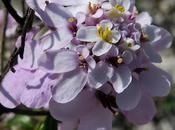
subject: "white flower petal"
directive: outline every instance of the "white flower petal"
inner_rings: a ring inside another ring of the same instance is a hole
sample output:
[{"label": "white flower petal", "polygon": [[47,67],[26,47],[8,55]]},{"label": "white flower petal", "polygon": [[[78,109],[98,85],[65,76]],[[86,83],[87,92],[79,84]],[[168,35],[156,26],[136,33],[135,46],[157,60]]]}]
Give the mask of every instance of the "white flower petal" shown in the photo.
[{"label": "white flower petal", "polygon": [[40,57],[38,61],[38,63],[40,67],[48,72],[55,73],[61,73],[68,72],[74,70],[78,67],[79,62],[79,58],[76,52],[71,51],[67,50],[59,50],[61,51],[57,51],[47,52]]},{"label": "white flower petal", "polygon": [[130,111],[125,111],[124,114],[128,119],[128,120],[136,125],[142,125],[147,123],[151,121],[155,115],[156,113],[156,108],[154,102],[150,96],[143,94],[142,93],[142,97],[139,103],[136,108]]},{"label": "white flower petal", "polygon": [[113,76],[111,77],[111,81],[110,81],[112,84],[114,88],[117,93],[121,93],[128,87],[132,80],[132,77],[131,72],[129,68],[125,66],[121,66],[121,67],[116,68],[118,69],[114,69]]},{"label": "white flower petal", "polygon": [[60,124],[59,125],[58,130],[73,130],[77,128],[79,123],[79,122],[78,118],[76,121],[76,119],[72,121],[65,121]]},{"label": "white flower petal", "polygon": [[119,107],[122,111],[128,111],[134,109],[138,104],[141,98],[141,90],[139,82],[137,80],[133,79],[133,80],[126,90],[123,92],[119,94],[117,94],[116,98],[116,102]]},{"label": "white flower petal", "polygon": [[104,19],[106,20],[102,20],[99,25],[105,28],[108,27],[110,29],[112,29],[113,25],[113,24],[110,20]]},{"label": "white flower petal", "polygon": [[161,57],[153,47],[148,43],[149,44],[145,44],[143,45],[144,51],[146,55],[149,59],[151,62],[157,63],[161,63],[162,62],[162,58]]},{"label": "white flower petal", "polygon": [[77,35],[77,39],[81,41],[88,42],[95,42],[99,40],[100,38],[98,35],[97,27],[95,26],[90,26],[88,27],[82,27],[78,30]]},{"label": "white flower petal", "polygon": [[108,10],[112,9],[112,5],[108,2],[104,2],[102,5],[102,9],[107,10]]},{"label": "white flower petal", "polygon": [[164,73],[161,73],[155,69],[154,68],[150,68],[150,70],[148,67],[148,70],[143,72],[140,74],[140,78],[141,82],[146,90],[153,96],[159,96],[159,97],[163,96],[167,96],[169,93],[171,89],[171,84],[169,80],[162,74]]},{"label": "white flower petal", "polygon": [[116,43],[120,41],[119,40],[121,39],[121,33],[119,31],[115,30],[113,31],[112,32],[112,43]]},{"label": "white flower petal", "polygon": [[86,47],[88,46],[80,45],[76,47],[76,51],[78,51],[83,57],[84,58],[86,59],[89,55],[89,53],[90,53],[88,48]]},{"label": "white flower petal", "polygon": [[66,73],[62,74],[62,78],[58,81],[57,85],[58,86],[54,88],[53,93],[53,98],[56,102],[61,103],[67,103],[73,100],[83,89],[85,85],[87,80],[87,76],[85,72],[81,70],[77,70],[79,69]]},{"label": "white flower petal", "polygon": [[108,55],[104,55],[104,58],[109,57],[117,57],[119,53],[119,50],[116,46],[112,46],[108,53],[106,54]]},{"label": "white flower petal", "polygon": [[72,17],[73,17],[71,13],[62,6],[59,5],[54,3],[51,3],[47,5],[45,10],[46,14],[50,17],[48,17],[51,22],[52,22],[53,26],[54,27],[59,28],[59,27],[67,24],[68,23],[68,19]]},{"label": "white flower petal", "polygon": [[148,12],[144,12],[140,13],[140,14],[136,16],[136,23],[138,23],[143,27],[147,25],[150,25],[152,22],[152,18],[149,14]]},{"label": "white flower petal", "polygon": [[99,103],[95,96],[95,92],[88,89],[83,89],[83,92],[82,90],[75,99],[68,103],[58,103],[52,99],[51,100],[49,106],[49,110],[52,116],[56,119],[62,121],[71,121],[79,118],[85,115],[94,109]]},{"label": "white flower petal", "polygon": [[91,69],[94,69],[96,66],[96,62],[93,57],[89,56],[86,58],[86,61]]},{"label": "white flower petal", "polygon": [[46,5],[45,0],[26,0],[27,5],[31,8],[35,10],[38,10],[38,8],[44,10]]},{"label": "white flower petal", "polygon": [[[52,0],[53,3],[56,3],[61,5],[68,6],[78,5],[79,3],[79,5],[83,4],[88,5],[89,1],[90,0]],[[92,2],[97,0],[91,0]]]},{"label": "white flower petal", "polygon": [[140,45],[135,45],[129,48],[133,51],[138,51],[136,50],[140,49]]},{"label": "white flower petal", "polygon": [[106,53],[111,49],[112,46],[113,45],[104,41],[100,40],[101,41],[96,42],[92,50],[93,54],[97,56],[100,56]]},{"label": "white flower petal", "polygon": [[133,60],[134,59],[133,54],[131,51],[127,50],[122,53],[122,57],[124,61],[125,64],[130,64]]},{"label": "white flower petal", "polygon": [[112,128],[112,118],[113,120],[112,114],[109,110],[100,105],[97,106],[99,107],[97,107],[89,113],[87,113],[87,115],[81,118],[80,119],[80,124],[78,130],[111,130]]},{"label": "white flower petal", "polygon": [[84,21],[85,23],[86,18],[86,14],[82,12],[78,12],[75,17],[76,17],[77,21],[77,26],[81,25]]},{"label": "white flower petal", "polygon": [[123,2],[121,2],[123,7],[124,7],[126,11],[128,11],[131,5],[131,0],[119,0]]},{"label": "white flower petal", "polygon": [[170,33],[166,30],[162,28],[152,25],[148,25],[150,26],[146,26],[145,28],[143,28],[144,32],[146,32],[146,35],[147,33],[149,39],[148,43],[149,43],[158,51],[160,51],[170,47],[172,43],[172,37]]},{"label": "white flower petal", "polygon": [[73,36],[72,35],[68,29],[67,30],[65,26],[64,28],[60,28],[60,30],[53,32],[50,33],[46,35],[39,40],[40,44],[40,45],[44,51],[48,51],[46,50],[53,51],[58,50],[62,48],[64,48],[69,44],[72,39]]},{"label": "white flower petal", "polygon": [[33,40],[30,42],[25,44],[24,52],[24,56],[22,60],[19,56],[18,59],[19,66],[25,69],[29,69],[30,70],[38,68],[37,59],[38,61],[39,57],[43,54],[43,52],[41,48],[38,43],[39,42],[37,42]]},{"label": "white flower petal", "polygon": [[98,9],[95,14],[92,15],[93,18],[100,18],[104,13],[103,9]]},{"label": "white flower petal", "polygon": [[88,83],[90,86],[90,87],[98,89],[99,88],[103,85],[108,81],[109,81],[109,77],[110,79],[112,75],[112,71],[113,71],[111,67],[109,67],[109,65],[105,63],[101,62],[97,64],[95,69],[94,69],[89,73],[88,78]]},{"label": "white flower petal", "polygon": [[80,13],[87,14],[89,10],[88,11],[88,6],[86,5],[73,5],[75,6],[70,6],[66,8],[71,12],[74,17],[79,13],[82,12]]}]

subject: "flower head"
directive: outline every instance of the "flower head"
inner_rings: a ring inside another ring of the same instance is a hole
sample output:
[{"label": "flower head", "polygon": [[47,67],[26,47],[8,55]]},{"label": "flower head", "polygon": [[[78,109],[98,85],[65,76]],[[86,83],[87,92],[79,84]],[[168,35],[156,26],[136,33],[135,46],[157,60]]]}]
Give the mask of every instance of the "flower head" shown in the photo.
[{"label": "flower head", "polygon": [[[135,124],[143,124],[149,122],[155,114],[156,110],[152,97],[157,97],[166,96],[170,90],[171,80],[167,73],[153,65],[153,63],[161,63],[162,59],[158,52],[166,48],[170,47],[172,41],[172,37],[166,30],[151,24],[153,19],[145,12],[139,14],[135,12],[135,0],[129,0],[52,0],[48,1],[32,0],[27,0],[29,6],[35,10],[47,28],[46,32],[35,39],[34,35],[38,36],[38,30],[30,35],[27,35],[26,40],[24,59],[18,59],[17,71],[14,75],[11,71],[8,73],[3,82],[3,86],[0,90],[0,101],[4,106],[12,108],[22,103],[28,107],[35,108],[47,107],[53,117],[64,122],[59,128],[63,130],[66,126],[70,126],[70,129],[77,128],[80,130],[101,129],[110,130],[112,126],[112,116],[121,111],[129,120]],[[13,93],[11,89],[14,83],[19,85],[19,92]],[[19,78],[22,74],[26,75],[20,79]],[[21,45],[17,42],[18,47]],[[11,83],[7,82],[12,79]],[[18,80],[13,79],[18,78]]]}]

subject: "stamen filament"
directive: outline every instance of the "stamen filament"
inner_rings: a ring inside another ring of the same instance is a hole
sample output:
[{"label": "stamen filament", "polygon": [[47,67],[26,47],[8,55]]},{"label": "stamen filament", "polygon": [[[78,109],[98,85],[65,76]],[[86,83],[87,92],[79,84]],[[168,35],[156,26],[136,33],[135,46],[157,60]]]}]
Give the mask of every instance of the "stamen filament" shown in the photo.
[{"label": "stamen filament", "polygon": [[103,27],[99,25],[100,26],[97,26],[98,33],[101,38],[105,41],[111,44],[112,44],[112,30],[108,27]]}]

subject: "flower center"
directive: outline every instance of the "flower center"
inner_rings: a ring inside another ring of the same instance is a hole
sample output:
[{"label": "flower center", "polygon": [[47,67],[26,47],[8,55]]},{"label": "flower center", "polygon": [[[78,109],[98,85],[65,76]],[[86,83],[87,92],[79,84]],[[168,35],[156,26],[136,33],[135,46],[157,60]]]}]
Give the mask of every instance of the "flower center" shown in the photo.
[{"label": "flower center", "polygon": [[124,60],[125,59],[121,56],[119,55],[115,57],[110,57],[108,60],[109,63],[116,67],[118,67],[123,64],[125,63]]},{"label": "flower center", "polygon": [[83,69],[87,71],[88,69],[88,63],[87,63],[85,58],[81,55],[80,54],[79,59],[80,61],[79,66],[82,70]]},{"label": "flower center", "polygon": [[77,24],[77,19],[73,17],[71,17],[67,20],[68,22],[68,26],[69,30],[74,34],[72,35],[76,35],[77,29],[78,31]]},{"label": "flower center", "polygon": [[76,18],[72,17],[68,19],[68,21],[69,23],[73,23],[77,21]]},{"label": "flower center", "polygon": [[143,32],[142,32],[140,40],[142,42],[148,42],[149,41],[149,37],[148,34],[147,34]]},{"label": "flower center", "polygon": [[124,61],[122,57],[120,56],[118,56],[116,62],[118,64],[122,64]]},{"label": "flower center", "polygon": [[134,40],[130,38],[127,38],[125,42],[128,48],[132,48],[134,45]]},{"label": "flower center", "polygon": [[112,30],[108,27],[103,27],[99,25],[98,24],[97,28],[99,36],[105,41],[111,44],[112,44]]},{"label": "flower center", "polygon": [[115,5],[115,7],[114,7],[118,12],[123,13],[126,11],[124,7],[121,5],[117,5],[119,4]]},{"label": "flower center", "polygon": [[123,15],[126,10],[124,6],[118,4],[117,3],[109,13],[109,17],[113,18],[114,17],[118,17]]},{"label": "flower center", "polygon": [[90,13],[93,14],[95,14],[97,10],[101,8],[101,5],[97,4],[92,4],[94,3],[89,2],[88,8]]}]

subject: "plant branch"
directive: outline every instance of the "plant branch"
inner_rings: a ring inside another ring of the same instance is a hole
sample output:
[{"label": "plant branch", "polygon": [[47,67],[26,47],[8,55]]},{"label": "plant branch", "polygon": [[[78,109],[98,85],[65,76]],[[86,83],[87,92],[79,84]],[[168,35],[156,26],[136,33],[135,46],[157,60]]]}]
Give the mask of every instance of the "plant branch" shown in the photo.
[{"label": "plant branch", "polygon": [[27,108],[23,109],[19,107],[14,109],[9,109],[4,107],[0,105],[0,112],[5,113],[12,113],[10,112],[17,114],[25,115],[36,116],[48,116],[50,113],[47,111],[41,110],[43,111],[36,111],[29,109],[25,109]]},{"label": "plant branch", "polygon": [[9,1],[10,0],[2,0],[2,2],[3,2],[5,6],[8,11],[17,22],[22,26],[24,23],[24,19],[18,15],[16,11],[12,6]]},{"label": "plant branch", "polygon": [[0,79],[0,85],[4,77],[7,73],[9,70],[10,68],[12,72],[15,72],[15,69],[12,67],[16,64],[18,56],[19,55],[23,60],[23,56],[25,44],[25,40],[27,31],[29,31],[31,28],[33,20],[34,11],[32,9],[28,9],[25,17],[25,21],[23,27],[22,26],[21,39],[21,47],[19,48],[15,48],[12,53],[8,62],[4,69],[4,72],[1,74]]},{"label": "plant branch", "polygon": [[16,72],[15,71],[13,67],[14,61],[15,63],[14,58],[15,60],[18,54],[17,53],[17,49],[15,48],[11,55],[9,60],[5,67],[4,67],[3,71],[0,76],[0,84],[1,84],[3,79],[8,72],[10,68],[12,72]]},{"label": "plant branch", "polygon": [[24,15],[25,17],[26,8],[25,4],[25,0],[21,0],[22,4],[21,2],[22,6],[23,17]]},{"label": "plant branch", "polygon": [[19,49],[19,55],[21,58],[22,60],[23,58],[25,44],[25,40],[27,31],[31,29],[32,24],[34,15],[34,11],[32,9],[28,8],[27,13],[25,17],[26,17],[23,28],[22,27],[21,41],[21,47]]}]

